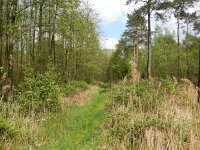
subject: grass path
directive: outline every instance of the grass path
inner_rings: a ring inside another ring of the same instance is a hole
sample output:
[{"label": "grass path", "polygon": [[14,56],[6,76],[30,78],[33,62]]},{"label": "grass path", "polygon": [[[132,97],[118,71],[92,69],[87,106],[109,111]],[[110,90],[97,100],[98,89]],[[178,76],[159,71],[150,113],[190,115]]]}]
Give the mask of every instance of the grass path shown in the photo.
[{"label": "grass path", "polygon": [[84,150],[97,149],[98,135],[101,131],[101,127],[105,120],[106,120],[107,116],[104,112],[104,109],[107,98],[107,93],[103,93],[98,90],[98,92],[97,92],[91,96],[90,100],[87,104],[83,106],[71,105],[67,105],[62,113],[53,116],[45,125],[45,129],[44,131],[45,135],[45,139],[48,139],[48,141],[42,149],[55,150]]}]

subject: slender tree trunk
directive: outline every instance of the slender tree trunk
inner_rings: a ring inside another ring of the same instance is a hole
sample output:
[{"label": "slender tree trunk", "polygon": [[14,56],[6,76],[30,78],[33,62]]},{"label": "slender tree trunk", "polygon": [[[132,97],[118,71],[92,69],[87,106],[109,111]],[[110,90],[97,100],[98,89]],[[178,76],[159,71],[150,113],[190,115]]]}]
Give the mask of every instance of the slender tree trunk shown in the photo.
[{"label": "slender tree trunk", "polygon": [[[6,48],[5,52],[6,62],[6,69],[8,73],[8,67],[9,57],[8,59],[9,55],[9,36],[10,34],[7,29],[6,34]],[[6,24],[9,28],[10,24],[10,8],[11,10],[10,5],[10,0],[8,0],[6,4]]]},{"label": "slender tree trunk", "polygon": [[[29,39],[30,37],[29,42],[30,56],[29,58],[30,60],[29,64],[32,65],[33,63],[32,59],[33,55],[32,50],[32,26],[33,28],[32,23],[31,21],[30,23],[30,27],[31,27],[29,31]],[[33,7],[31,7],[30,14],[30,19],[32,22],[33,19]],[[29,2],[30,6],[32,4],[32,0],[30,0]]]},{"label": "slender tree trunk", "polygon": [[198,97],[197,100],[199,104],[200,102],[200,37],[199,39],[199,69],[198,73],[199,71],[198,76]]},{"label": "slender tree trunk", "polygon": [[[13,56],[14,40],[14,30],[12,30],[11,33],[8,33],[8,46],[7,51],[8,57],[7,55],[8,63],[8,73],[7,80],[8,84],[10,87],[8,94],[8,102],[12,103],[14,99],[14,94],[13,77]],[[12,27],[13,25],[14,27],[15,23],[17,8],[17,0],[14,0],[13,3],[10,3],[10,2],[10,0],[8,2],[8,6],[9,4],[11,5],[11,7],[9,6],[7,13],[8,19],[9,17],[8,21],[9,19]],[[10,8],[11,8],[13,9],[10,10]],[[11,10],[11,14],[10,13]]]},{"label": "slender tree trunk", "polygon": [[42,27],[43,17],[42,19],[43,11],[43,1],[40,2],[39,11],[39,24],[38,39],[38,57],[40,55],[40,51],[42,51]]},{"label": "slender tree trunk", "polygon": [[56,58],[55,45],[55,34],[53,33],[52,35],[51,46],[53,53],[53,59],[55,65],[56,63]]},{"label": "slender tree trunk", "polygon": [[136,62],[138,66],[139,57],[139,53],[138,44],[138,40],[136,43],[136,56],[137,54],[136,59],[137,59]]},{"label": "slender tree trunk", "polygon": [[136,45],[135,44],[135,40],[133,38],[133,53],[132,57],[133,56],[132,60],[133,60],[134,63],[135,61],[135,51]]},{"label": "slender tree trunk", "polygon": [[53,25],[53,30],[51,42],[51,54],[53,51],[53,59],[55,65],[56,62],[56,58],[55,45],[55,22],[57,17],[56,12],[57,14],[57,6],[55,3],[55,8],[54,12],[55,10],[54,14]]},{"label": "slender tree trunk", "polygon": [[181,55],[180,48],[180,13],[179,13],[177,22],[178,26],[177,33],[178,47],[178,58],[177,56],[178,62],[178,81],[180,81],[181,75],[181,62],[180,53]]},{"label": "slender tree trunk", "polygon": [[152,55],[151,48],[151,15],[150,4],[147,5],[149,5],[148,8],[148,52],[147,67],[147,73],[148,79],[151,79],[151,59]]},{"label": "slender tree trunk", "polygon": [[[36,30],[36,26],[34,21],[33,26],[32,39],[32,64],[35,65],[35,42]],[[35,5],[35,12],[33,20],[36,20],[37,18],[37,5]]]},{"label": "slender tree trunk", "polygon": [[21,40],[20,44],[22,45],[20,45],[21,51],[20,64],[20,78],[22,78],[23,66],[22,68],[23,64],[23,60],[24,50],[24,45],[22,32],[21,30]]},{"label": "slender tree trunk", "polygon": [[2,90],[3,83],[2,78],[2,74],[3,74],[1,69],[4,69],[2,68],[3,66],[3,29],[2,25],[3,21],[3,0],[0,0],[0,93]]},{"label": "slender tree trunk", "polygon": [[[0,0],[0,69],[3,65],[3,29],[2,25],[3,21],[3,0]],[[0,79],[1,77],[1,70],[0,72]],[[0,87],[1,89],[1,85]]]},{"label": "slender tree trunk", "polygon": [[187,77],[189,80],[189,48],[188,41],[189,29],[189,25],[187,22],[187,27],[186,40],[186,57],[187,71]]},{"label": "slender tree trunk", "polygon": [[50,46],[52,46],[51,42],[52,38],[50,37],[52,36],[51,33],[52,35],[51,31],[52,33],[51,28],[51,2],[49,2],[49,6],[48,19],[48,23],[49,27],[48,31],[49,29],[48,33],[48,37],[49,35],[48,40],[48,45],[49,57],[52,58],[52,47]]}]

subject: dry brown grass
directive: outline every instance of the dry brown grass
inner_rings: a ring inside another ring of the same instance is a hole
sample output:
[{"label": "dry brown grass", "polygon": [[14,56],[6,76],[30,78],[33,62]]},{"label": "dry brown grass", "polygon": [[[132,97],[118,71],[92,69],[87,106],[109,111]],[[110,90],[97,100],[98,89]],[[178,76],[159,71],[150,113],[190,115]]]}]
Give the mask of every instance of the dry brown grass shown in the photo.
[{"label": "dry brown grass", "polygon": [[137,64],[135,62],[131,61],[130,60],[131,69],[131,73],[132,79],[131,77],[131,82],[136,83],[134,82],[139,82],[141,78],[141,74],[140,73],[137,69]]},{"label": "dry brown grass", "polygon": [[62,103],[70,102],[71,103],[76,104],[81,106],[85,104],[89,101],[90,96],[95,93],[98,89],[100,87],[96,86],[92,86],[90,89],[86,90],[81,90],[77,92],[76,93],[76,94],[68,96],[63,96],[60,98]]},{"label": "dry brown grass", "polygon": [[[109,150],[116,150],[120,149],[125,150],[133,149],[140,150],[200,150],[200,107],[197,103],[197,89],[189,80],[185,79],[181,79],[181,83],[177,85],[176,90],[170,94],[166,92],[164,94],[160,101],[163,101],[163,104],[153,112],[144,110],[139,105],[136,109],[131,107],[132,103],[136,98],[140,101],[144,100],[139,97],[133,96],[133,95],[129,97],[129,104],[127,107],[125,106],[113,104],[113,107],[110,107],[109,113],[113,114],[110,121],[105,125],[103,134],[101,138],[102,140],[100,149]],[[157,94],[156,90],[152,95]],[[139,123],[139,127],[135,128],[135,124],[137,127]],[[141,131],[138,135],[137,131]],[[138,119],[141,120],[138,124]]]}]

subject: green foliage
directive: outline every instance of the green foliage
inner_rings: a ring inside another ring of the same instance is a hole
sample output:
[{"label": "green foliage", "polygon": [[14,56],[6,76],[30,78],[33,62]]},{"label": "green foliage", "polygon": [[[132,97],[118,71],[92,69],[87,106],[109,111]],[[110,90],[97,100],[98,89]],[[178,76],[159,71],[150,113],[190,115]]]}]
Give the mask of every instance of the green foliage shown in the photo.
[{"label": "green foliage", "polygon": [[6,140],[11,140],[15,138],[18,134],[18,132],[5,120],[1,118],[0,119],[0,142]]},{"label": "green foliage", "polygon": [[167,91],[169,93],[173,93],[176,89],[176,87],[172,79],[171,77],[170,79],[169,75],[167,78],[163,79],[162,78],[162,83],[164,87]]},{"label": "green foliage", "polygon": [[130,73],[130,67],[129,60],[130,60],[127,54],[121,51],[120,46],[124,44],[123,43],[119,44],[117,50],[114,52],[113,53],[110,60],[108,69],[111,82],[112,80],[115,81],[122,79],[126,76],[128,76]]},{"label": "green foliage", "polygon": [[19,86],[18,93],[16,96],[16,102],[20,104],[21,108],[24,112],[54,112],[59,110],[60,108],[59,100],[58,100],[60,89],[56,82],[58,78],[57,74],[52,72],[53,71],[48,71],[50,72],[46,72],[43,76],[42,74],[35,77],[26,77],[23,83]]},{"label": "green foliage", "polygon": [[67,84],[62,85],[62,89],[61,87],[62,91],[63,94],[67,96],[72,94],[72,95],[76,93],[78,91],[82,89],[82,90],[86,90],[89,89],[89,86],[86,82],[82,81],[72,81]]},{"label": "green foliage", "polygon": [[160,78],[165,78],[169,75],[173,75],[176,76],[177,72],[177,66],[175,65],[177,62],[177,44],[174,38],[173,33],[171,33],[166,29],[163,31],[164,30],[159,27],[156,27],[156,29],[154,37],[154,42],[152,54],[153,59],[152,62],[153,70],[153,75]]},{"label": "green foliage", "polygon": [[171,127],[171,123],[167,121],[157,117],[145,116],[147,117],[141,118],[136,118],[133,122],[132,126],[133,128],[134,136],[138,139],[143,135],[146,130],[152,127],[157,128],[155,129],[161,130],[161,131]]},{"label": "green foliage", "polygon": [[137,96],[143,98],[151,96],[150,95],[153,91],[154,87],[152,82],[148,80],[142,80],[139,82],[140,83],[136,85],[136,92],[135,92]]},{"label": "green foliage", "polygon": [[65,109],[60,113],[54,115],[45,123],[44,128],[45,137],[44,140],[49,142],[47,142],[42,149],[54,150],[61,149],[66,149],[66,148],[71,150],[80,149],[98,149],[98,145],[99,139],[98,137],[101,132],[101,127],[103,122],[107,119],[107,115],[104,111],[105,104],[107,99],[107,93],[105,93],[101,94],[100,91],[99,91],[93,94],[90,101],[87,105],[81,106],[83,107],[72,105],[65,105]]},{"label": "green foliage", "polygon": [[112,98],[113,102],[119,104],[123,104],[127,105],[127,102],[128,104],[130,94],[133,93],[134,89],[134,86],[130,85],[122,85],[118,84],[120,85],[114,85],[111,90],[110,97]]},{"label": "green foliage", "polygon": [[145,111],[156,111],[162,104],[164,100],[163,97],[163,93],[158,85],[152,81],[146,80],[141,80],[139,83],[135,84],[124,84],[114,85],[111,90],[110,95],[111,98],[114,103],[127,106],[129,102],[131,105],[132,103],[132,107],[139,111],[141,109]]}]

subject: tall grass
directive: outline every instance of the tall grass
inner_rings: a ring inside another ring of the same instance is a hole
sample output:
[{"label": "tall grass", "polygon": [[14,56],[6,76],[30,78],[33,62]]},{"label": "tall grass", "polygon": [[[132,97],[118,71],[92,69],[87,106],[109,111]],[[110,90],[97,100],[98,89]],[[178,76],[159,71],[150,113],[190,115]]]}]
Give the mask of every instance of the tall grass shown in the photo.
[{"label": "tall grass", "polygon": [[[104,132],[102,135],[102,141],[101,148],[106,149],[117,149],[158,150],[164,150],[168,149],[181,150],[189,149],[190,150],[200,150],[200,106],[196,102],[195,96],[188,96],[190,95],[198,92],[197,91],[194,86],[185,82],[179,85],[174,86],[172,82],[163,81],[162,83],[156,80],[152,81],[145,81],[143,80],[136,84],[115,85],[110,92],[110,102],[106,109],[110,115],[110,120],[104,125]],[[192,90],[195,93],[191,93]]]}]

